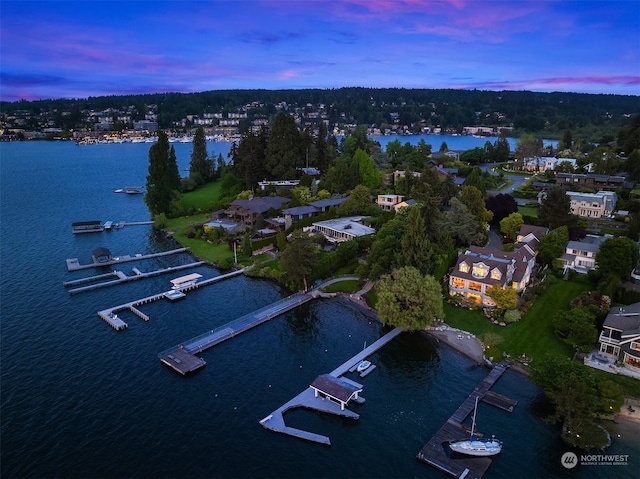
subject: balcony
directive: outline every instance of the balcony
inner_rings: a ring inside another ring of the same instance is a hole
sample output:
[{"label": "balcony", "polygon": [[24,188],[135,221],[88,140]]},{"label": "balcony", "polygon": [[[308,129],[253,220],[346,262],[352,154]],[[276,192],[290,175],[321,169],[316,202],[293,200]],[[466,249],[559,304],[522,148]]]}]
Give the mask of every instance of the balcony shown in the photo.
[{"label": "balcony", "polygon": [[617,345],[620,343],[620,340],[611,337],[607,335],[603,332],[601,332],[598,340],[601,344],[602,343]]}]

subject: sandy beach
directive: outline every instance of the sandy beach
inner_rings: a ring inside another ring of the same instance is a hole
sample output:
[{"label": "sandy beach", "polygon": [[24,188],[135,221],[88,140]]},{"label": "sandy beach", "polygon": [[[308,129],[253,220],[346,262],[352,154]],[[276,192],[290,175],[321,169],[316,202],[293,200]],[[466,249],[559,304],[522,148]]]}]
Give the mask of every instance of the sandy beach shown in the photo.
[{"label": "sandy beach", "polygon": [[468,357],[479,365],[485,365],[484,349],[482,343],[474,336],[469,333],[455,329],[428,329],[427,333],[434,337],[440,342],[445,344],[453,348]]}]

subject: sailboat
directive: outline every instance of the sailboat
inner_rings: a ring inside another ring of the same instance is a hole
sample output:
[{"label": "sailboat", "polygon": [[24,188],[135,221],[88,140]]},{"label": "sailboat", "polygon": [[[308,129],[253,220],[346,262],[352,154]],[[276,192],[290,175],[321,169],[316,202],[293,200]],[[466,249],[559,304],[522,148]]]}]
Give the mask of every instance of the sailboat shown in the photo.
[{"label": "sailboat", "polygon": [[449,445],[452,450],[462,454],[474,456],[491,456],[500,453],[502,448],[502,442],[493,437],[489,439],[474,438],[474,434],[477,408],[478,401],[478,397],[476,397],[475,402],[471,433],[469,440],[463,440],[451,442]]}]

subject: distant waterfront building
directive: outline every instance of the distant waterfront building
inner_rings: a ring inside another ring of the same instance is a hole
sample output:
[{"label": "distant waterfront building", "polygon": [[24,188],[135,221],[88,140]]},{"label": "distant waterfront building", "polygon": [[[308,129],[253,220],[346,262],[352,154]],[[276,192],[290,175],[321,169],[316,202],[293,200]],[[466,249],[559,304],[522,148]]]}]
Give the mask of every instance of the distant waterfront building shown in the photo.
[{"label": "distant waterfront building", "polygon": [[145,120],[142,120],[134,122],[134,130],[141,131],[157,131],[158,129],[158,123],[155,121]]}]

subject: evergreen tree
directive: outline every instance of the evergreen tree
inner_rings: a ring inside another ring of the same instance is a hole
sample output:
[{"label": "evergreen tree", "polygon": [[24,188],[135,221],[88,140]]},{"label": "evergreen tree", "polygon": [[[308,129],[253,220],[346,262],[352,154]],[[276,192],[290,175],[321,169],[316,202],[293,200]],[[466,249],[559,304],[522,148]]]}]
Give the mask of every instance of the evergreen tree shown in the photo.
[{"label": "evergreen tree", "polygon": [[158,139],[156,143],[152,145],[149,151],[149,162],[148,173],[146,184],[146,192],[144,200],[153,216],[162,213],[167,214],[171,212],[173,202],[178,198],[180,187],[180,179],[174,147],[169,145],[168,137],[162,130],[158,134]]},{"label": "evergreen tree", "polygon": [[281,254],[286,277],[297,285],[302,283],[305,291],[308,289],[307,279],[311,273],[317,261],[316,247],[312,239],[307,233],[297,230],[292,235],[292,239],[285,250]]},{"label": "evergreen tree", "polygon": [[401,252],[402,264],[408,266],[412,266],[419,270],[422,274],[430,273],[431,267],[430,261],[432,256],[433,250],[431,245],[425,234],[425,224],[419,207],[415,206],[410,208],[401,243]]},{"label": "evergreen tree", "polygon": [[504,162],[508,161],[510,152],[510,146],[505,136],[501,136],[496,141],[493,150],[493,154],[492,161],[500,163],[500,162]]},{"label": "evergreen tree", "polygon": [[191,154],[191,158],[189,172],[191,177],[195,179],[197,183],[207,182],[213,177],[213,163],[208,157],[206,146],[206,139],[203,127],[199,125],[195,133],[193,141],[193,149]]},{"label": "evergreen tree", "polygon": [[296,177],[296,167],[303,167],[303,155],[301,149],[300,135],[297,127],[294,118],[281,112],[279,112],[275,119],[270,135],[266,150],[264,166],[269,177],[273,179],[291,179]]},{"label": "evergreen tree", "polygon": [[239,143],[233,150],[233,168],[236,175],[244,180],[246,189],[254,190],[258,182],[269,176],[264,166],[268,139],[268,131],[264,126],[259,131],[255,133],[249,130],[244,133]]},{"label": "evergreen tree", "polygon": [[330,160],[327,141],[327,131],[324,122],[321,122],[319,126],[319,130],[315,145],[317,158],[316,159],[317,165],[321,175],[325,175],[329,168]]},{"label": "evergreen tree", "polygon": [[538,211],[538,218],[541,225],[548,226],[550,230],[556,229],[563,225],[567,225],[571,226],[575,221],[571,212],[571,200],[561,187],[556,185],[548,191],[546,196],[542,201]]}]

